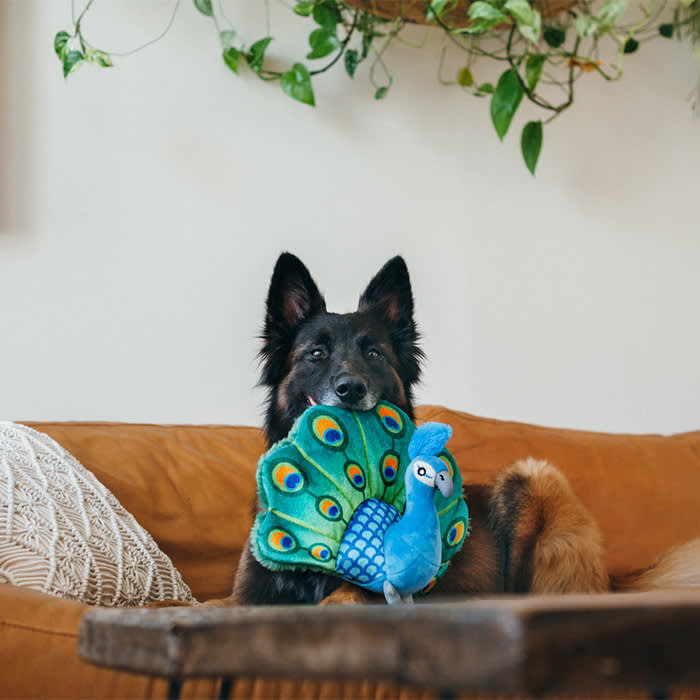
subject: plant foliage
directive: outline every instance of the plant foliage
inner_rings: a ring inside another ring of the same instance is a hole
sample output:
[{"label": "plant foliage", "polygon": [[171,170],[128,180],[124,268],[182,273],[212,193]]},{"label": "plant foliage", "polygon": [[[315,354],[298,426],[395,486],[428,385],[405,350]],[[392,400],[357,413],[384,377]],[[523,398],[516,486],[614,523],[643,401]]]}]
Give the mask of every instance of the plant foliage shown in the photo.
[{"label": "plant foliage", "polygon": [[[526,167],[534,174],[543,144],[543,127],[573,105],[576,80],[590,73],[610,82],[621,78],[624,58],[655,37],[688,39],[700,62],[700,0],[641,0],[650,4],[628,7],[629,0],[577,0],[569,9],[545,20],[539,10],[547,0],[475,0],[469,7],[469,25],[454,27],[449,18],[457,0],[425,0],[426,19],[445,35],[445,47],[440,65],[440,81],[447,85],[455,85],[477,97],[490,97],[490,116],[498,138],[504,139],[524,97],[541,112],[541,119],[527,121],[521,131],[521,150]],[[204,19],[213,22],[219,38],[223,63],[238,76],[243,64],[261,79],[278,82],[285,94],[301,103],[315,106],[313,78],[340,63],[351,79],[365,61],[369,64],[368,75],[377,101],[386,97],[395,78],[385,59],[387,48],[398,39],[407,23],[402,16],[390,21],[376,16],[367,9],[358,9],[341,0],[300,0],[290,7],[295,14],[307,20],[308,53],[292,61],[286,71],[269,68],[266,56],[273,36],[245,39],[245,28],[233,27],[223,11],[223,1],[191,0]],[[82,21],[96,0],[87,0],[80,14],[73,21],[71,31],[60,30],[54,37],[54,49],[66,77],[86,63],[104,67],[113,66],[113,55],[92,46],[85,37]],[[459,52],[464,56],[453,80],[444,77],[446,52]],[[500,68],[496,85],[479,78],[489,61]],[[167,33],[183,1],[177,0],[167,28],[155,41]],[[269,6],[266,0],[267,25],[270,25]],[[695,107],[700,101],[700,90],[696,90]]]}]

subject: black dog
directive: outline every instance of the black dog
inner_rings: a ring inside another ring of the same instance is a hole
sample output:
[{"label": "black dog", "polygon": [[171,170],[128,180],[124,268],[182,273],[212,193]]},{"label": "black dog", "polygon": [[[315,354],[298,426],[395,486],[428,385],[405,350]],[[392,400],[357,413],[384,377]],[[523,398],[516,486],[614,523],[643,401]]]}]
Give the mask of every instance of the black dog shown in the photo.
[{"label": "black dog", "polygon": [[[413,388],[419,377],[423,354],[417,345],[418,335],[413,316],[414,305],[409,275],[403,259],[397,256],[386,263],[361,294],[357,312],[343,314],[327,313],[324,299],[302,261],[287,252],[277,260],[268,295],[262,347],[262,382],[269,390],[265,424],[266,439],[270,445],[287,435],[297,417],[309,406],[317,403],[362,410],[372,409],[381,399],[392,402],[413,418]],[[527,458],[497,474],[495,485],[468,485],[471,533],[435,591],[444,594],[474,594],[529,591],[606,591],[610,585],[604,565],[599,529],[559,471],[547,463]],[[245,546],[234,584],[233,601],[245,604],[317,603],[331,595],[339,602],[358,602],[366,594],[344,583],[332,576],[309,571],[273,572],[260,565]]]},{"label": "black dog", "polygon": [[[401,408],[413,419],[413,387],[419,378],[422,353],[417,345],[418,335],[413,317],[413,298],[408,271],[402,258],[396,257],[387,262],[372,280],[360,298],[357,312],[344,314],[327,313],[324,299],[304,264],[295,256],[285,253],[277,260],[268,295],[261,356],[263,363],[261,381],[269,390],[265,424],[266,439],[270,445],[287,435],[295,420],[310,405],[318,403],[362,410],[372,409],[379,400],[387,400]],[[253,604],[280,603],[317,603],[340,585],[340,580],[330,576],[307,572],[271,572],[259,565],[245,548],[234,591],[236,600]]]}]

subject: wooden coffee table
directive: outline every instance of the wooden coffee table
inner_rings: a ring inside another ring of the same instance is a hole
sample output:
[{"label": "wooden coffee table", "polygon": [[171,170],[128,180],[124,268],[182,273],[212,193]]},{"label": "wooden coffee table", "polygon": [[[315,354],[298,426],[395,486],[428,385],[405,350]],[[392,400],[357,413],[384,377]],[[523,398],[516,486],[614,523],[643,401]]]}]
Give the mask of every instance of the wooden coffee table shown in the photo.
[{"label": "wooden coffee table", "polygon": [[93,609],[84,616],[78,649],[84,661],[116,669],[169,678],[171,697],[177,697],[183,680],[198,677],[222,678],[222,696],[228,696],[235,677],[254,677],[385,681],[435,690],[444,698],[463,692],[514,694],[527,697],[573,693],[593,696],[596,692],[639,689],[654,697],[665,697],[674,686],[700,687],[700,590],[671,592],[564,596],[531,596],[439,601],[409,606],[389,606],[225,608],[207,606],[149,609]]}]

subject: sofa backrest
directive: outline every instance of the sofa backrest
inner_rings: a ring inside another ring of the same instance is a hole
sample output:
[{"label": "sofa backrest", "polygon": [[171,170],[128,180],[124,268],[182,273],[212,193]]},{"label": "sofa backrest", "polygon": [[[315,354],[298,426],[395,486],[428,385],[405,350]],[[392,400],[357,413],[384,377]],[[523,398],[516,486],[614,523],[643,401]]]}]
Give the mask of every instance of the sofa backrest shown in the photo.
[{"label": "sofa backrest", "polygon": [[[28,423],[33,427],[49,434],[97,476],[149,532],[175,564],[199,601],[229,595],[235,567],[252,522],[257,461],[265,448],[261,432],[256,428],[229,426],[184,426],[111,423]],[[459,464],[469,500],[469,484],[488,483],[496,471],[517,459],[532,456],[549,460],[565,473],[579,497],[599,521],[603,534],[609,571],[616,575],[647,566],[667,548],[700,535],[700,431],[672,436],[632,436],[557,429],[486,419],[436,406],[422,406],[417,411],[418,421],[433,420],[452,424],[454,431],[448,446]]]}]

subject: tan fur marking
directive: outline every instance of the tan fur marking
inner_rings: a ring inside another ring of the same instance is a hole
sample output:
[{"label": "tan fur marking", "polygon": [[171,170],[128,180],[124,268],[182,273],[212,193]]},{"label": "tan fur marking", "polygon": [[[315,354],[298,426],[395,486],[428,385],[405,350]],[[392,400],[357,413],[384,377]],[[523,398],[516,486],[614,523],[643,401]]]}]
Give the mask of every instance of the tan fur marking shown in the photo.
[{"label": "tan fur marking", "polygon": [[400,406],[405,406],[407,403],[407,399],[405,391],[404,385],[396,369],[393,364],[389,364],[394,377],[396,381],[396,386],[398,389],[398,400],[394,403],[396,403]]},{"label": "tan fur marking", "polygon": [[381,600],[377,597],[372,595],[368,592],[358,587],[346,582],[344,583],[326,598],[320,602],[320,605],[342,605],[365,604]]},{"label": "tan fur marking", "polygon": [[613,588],[617,590],[634,590],[641,591],[674,588],[700,587],[700,539],[696,539],[673,548],[661,556],[646,570],[625,576],[613,578]]},{"label": "tan fur marking", "polygon": [[304,346],[295,349],[288,358],[286,365],[286,372],[284,377],[279,384],[277,394],[277,406],[281,412],[287,412],[289,405],[287,394],[287,389],[294,376],[294,368],[299,358],[308,348]]}]

